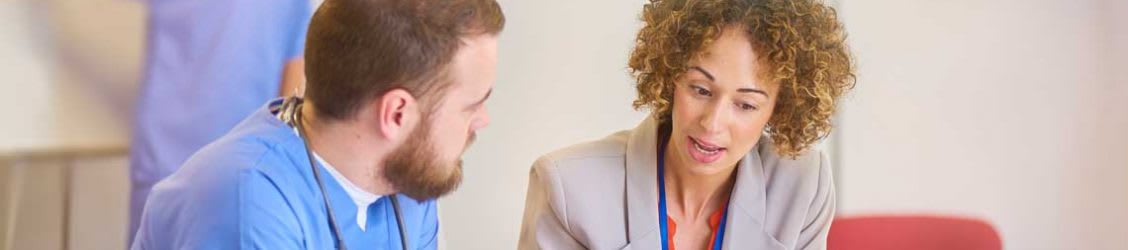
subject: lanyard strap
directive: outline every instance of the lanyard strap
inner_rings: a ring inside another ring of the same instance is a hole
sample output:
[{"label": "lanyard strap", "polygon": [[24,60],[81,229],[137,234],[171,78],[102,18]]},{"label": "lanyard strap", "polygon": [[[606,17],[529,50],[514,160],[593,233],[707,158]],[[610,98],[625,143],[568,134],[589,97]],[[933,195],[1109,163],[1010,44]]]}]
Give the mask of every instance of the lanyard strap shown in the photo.
[{"label": "lanyard strap", "polygon": [[[670,250],[669,237],[667,205],[665,191],[664,166],[664,158],[666,143],[660,143],[659,148],[657,178],[659,193],[659,205],[658,203],[660,232],[662,237],[661,244],[662,250]],[[713,240],[712,248],[715,250],[720,250],[722,246],[727,220],[728,208],[727,203],[723,208],[721,220],[716,230],[715,236]]]}]

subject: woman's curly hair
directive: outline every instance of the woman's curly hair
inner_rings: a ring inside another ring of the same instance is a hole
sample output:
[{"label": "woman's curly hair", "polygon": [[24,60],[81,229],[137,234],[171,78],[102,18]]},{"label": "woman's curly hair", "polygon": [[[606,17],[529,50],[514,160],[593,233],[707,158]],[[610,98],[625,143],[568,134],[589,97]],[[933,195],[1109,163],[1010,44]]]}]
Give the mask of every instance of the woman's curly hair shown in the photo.
[{"label": "woman's curly hair", "polygon": [[761,73],[766,80],[780,84],[779,92],[774,111],[765,129],[782,155],[794,157],[830,133],[832,115],[839,97],[854,86],[855,80],[853,60],[845,42],[845,33],[834,9],[817,0],[651,0],[645,5],[642,17],[645,26],[638,33],[635,50],[630,55],[629,65],[632,75],[636,78],[638,97],[633,103],[635,108],[649,107],[659,121],[670,118],[675,80],[688,70],[690,60],[697,56],[729,26],[741,27],[746,33],[765,67]]}]

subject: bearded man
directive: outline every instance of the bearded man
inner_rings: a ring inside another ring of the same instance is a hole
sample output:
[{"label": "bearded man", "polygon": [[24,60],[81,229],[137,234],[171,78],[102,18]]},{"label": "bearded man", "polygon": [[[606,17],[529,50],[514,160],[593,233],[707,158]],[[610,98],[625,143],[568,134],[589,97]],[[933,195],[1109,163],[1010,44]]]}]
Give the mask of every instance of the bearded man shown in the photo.
[{"label": "bearded man", "polygon": [[435,199],[454,190],[461,181],[461,155],[473,140],[476,131],[490,123],[485,104],[496,78],[497,36],[504,27],[504,15],[495,0],[326,0],[313,15],[308,32],[305,55],[305,69],[308,81],[303,98],[294,97],[270,101],[222,137],[195,153],[179,170],[155,186],[147,201],[132,249],[437,249],[438,224]]}]

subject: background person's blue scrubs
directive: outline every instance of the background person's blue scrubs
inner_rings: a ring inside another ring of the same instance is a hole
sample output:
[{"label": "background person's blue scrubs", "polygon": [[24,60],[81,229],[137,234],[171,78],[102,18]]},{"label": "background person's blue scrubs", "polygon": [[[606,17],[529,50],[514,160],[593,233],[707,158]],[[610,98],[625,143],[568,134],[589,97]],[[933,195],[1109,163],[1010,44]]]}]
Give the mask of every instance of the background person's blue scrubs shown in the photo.
[{"label": "background person's blue scrubs", "polygon": [[142,85],[137,102],[130,153],[130,175],[132,184],[129,234],[131,239],[137,228],[137,222],[150,189],[155,183],[173,172],[194,152],[222,135],[263,103],[278,95],[284,66],[287,61],[301,55],[311,10],[310,0],[148,0],[147,55]]},{"label": "background person's blue scrubs", "polygon": [[[336,249],[321,194],[313,177],[303,142],[290,127],[274,116],[264,106],[218,140],[202,149],[184,164],[182,168],[155,186],[149,198],[132,249]],[[395,217],[388,197],[383,197],[367,207],[366,230],[361,230],[357,222],[357,207],[340,183],[319,166],[332,207],[348,249],[401,249]],[[436,206],[433,200],[419,202],[401,194],[399,199],[411,249],[437,249],[438,224]]]}]

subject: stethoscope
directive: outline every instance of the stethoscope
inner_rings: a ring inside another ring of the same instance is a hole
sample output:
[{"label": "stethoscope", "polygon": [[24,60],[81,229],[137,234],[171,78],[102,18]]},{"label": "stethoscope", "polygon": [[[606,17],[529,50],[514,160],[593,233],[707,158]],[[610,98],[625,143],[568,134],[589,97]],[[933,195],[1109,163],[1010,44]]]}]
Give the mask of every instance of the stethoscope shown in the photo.
[{"label": "stethoscope", "polygon": [[[329,220],[329,224],[333,231],[336,242],[337,249],[343,250],[347,249],[344,241],[343,236],[337,223],[323,182],[312,153],[309,140],[307,138],[301,120],[301,109],[302,100],[297,97],[291,97],[283,101],[282,107],[279,113],[279,117],[287,117],[291,119],[287,122],[296,129],[300,138],[302,139],[310,166],[313,172],[314,177],[319,187],[327,213]],[[389,196],[395,215],[402,248],[404,250],[410,249],[400,208],[398,201],[397,196],[394,194]]]}]

